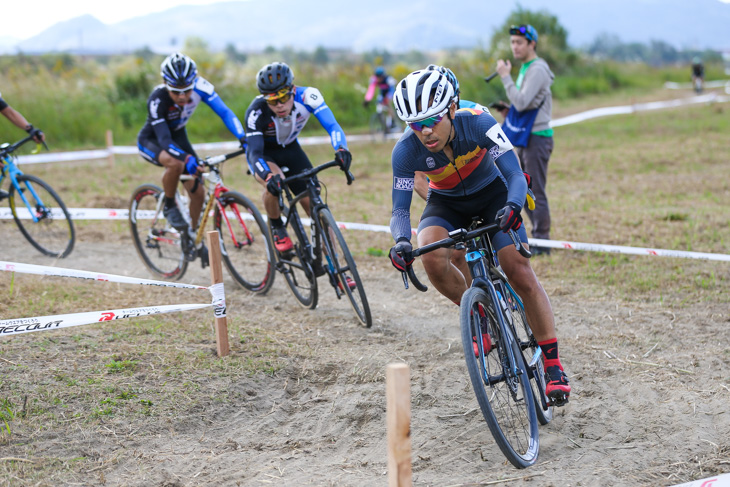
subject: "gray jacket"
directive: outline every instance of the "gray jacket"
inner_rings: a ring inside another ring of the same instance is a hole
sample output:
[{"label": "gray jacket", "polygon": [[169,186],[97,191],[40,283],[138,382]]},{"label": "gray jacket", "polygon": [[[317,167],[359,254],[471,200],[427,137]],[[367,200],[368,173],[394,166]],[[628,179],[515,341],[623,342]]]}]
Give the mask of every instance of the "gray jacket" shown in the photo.
[{"label": "gray jacket", "polygon": [[552,99],[551,86],[555,76],[544,59],[537,57],[528,68],[522,81],[520,91],[515,85],[510,75],[501,77],[509,101],[519,112],[536,108],[544,101],[538,113],[532,130],[533,132],[547,130],[550,126],[552,107]]}]

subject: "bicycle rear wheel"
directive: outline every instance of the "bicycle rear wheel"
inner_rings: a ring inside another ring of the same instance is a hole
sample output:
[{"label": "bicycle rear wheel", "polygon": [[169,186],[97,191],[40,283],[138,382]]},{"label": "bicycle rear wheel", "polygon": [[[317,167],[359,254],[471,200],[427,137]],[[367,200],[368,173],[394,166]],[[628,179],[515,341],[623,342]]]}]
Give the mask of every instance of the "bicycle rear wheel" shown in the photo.
[{"label": "bicycle rear wheel", "polygon": [[[470,288],[464,294],[461,301],[461,331],[465,357],[472,385],[482,413],[497,444],[507,459],[517,468],[526,468],[536,462],[539,450],[538,424],[533,397],[525,364],[520,351],[509,330],[500,326],[496,315],[498,308],[488,294],[480,288]],[[478,353],[475,354],[474,337],[480,337],[485,332],[490,335],[486,345],[491,348],[487,351],[483,340],[476,340]]]},{"label": "bicycle rear wheel", "polygon": [[267,226],[258,210],[250,200],[240,193],[229,191],[221,195],[215,207],[213,225],[220,235],[220,243],[223,260],[230,274],[242,287],[256,293],[266,293],[272,286],[275,275],[272,263],[273,251],[268,237]]},{"label": "bicycle rear wheel", "polygon": [[[312,267],[310,254],[307,248],[308,238],[303,228],[301,232],[294,229],[292,225],[301,226],[301,220],[291,214],[287,220],[288,233],[293,240],[294,248],[284,254],[275,251],[277,258],[276,269],[283,274],[291,291],[299,303],[306,308],[313,309],[318,305],[318,290],[316,276]],[[274,237],[269,233],[271,242]]]},{"label": "bicycle rear wheel", "polygon": [[511,288],[506,298],[508,306],[512,315],[513,324],[517,339],[523,352],[523,357],[529,368],[528,373],[531,382],[533,394],[535,401],[537,420],[543,425],[548,424],[553,418],[553,407],[548,405],[549,401],[545,393],[546,389],[546,383],[544,363],[544,357],[528,323],[522,304],[513,293]]},{"label": "bicycle rear wheel", "polygon": [[45,255],[52,257],[63,258],[69,255],[75,245],[75,230],[68,210],[58,195],[49,185],[39,178],[31,175],[18,175],[17,180],[20,191],[16,191],[15,186],[11,183],[9,193],[9,204],[15,222],[26,239],[38,250]]},{"label": "bicycle rear wheel", "polygon": [[180,232],[175,229],[163,218],[161,200],[164,196],[162,189],[155,185],[145,184],[135,189],[132,196],[129,213],[130,228],[136,249],[146,267],[154,274],[162,278],[177,280],[183,276],[187,268],[188,262],[184,257],[182,249]]},{"label": "bicycle rear wheel", "polygon": [[372,325],[372,320],[369,306],[362,281],[357,270],[356,265],[343,236],[339,229],[335,220],[329,209],[325,208],[318,212],[318,217],[321,227],[325,253],[323,257],[327,266],[326,269],[332,277],[338,298],[344,294],[346,294],[359,320],[369,329]]}]

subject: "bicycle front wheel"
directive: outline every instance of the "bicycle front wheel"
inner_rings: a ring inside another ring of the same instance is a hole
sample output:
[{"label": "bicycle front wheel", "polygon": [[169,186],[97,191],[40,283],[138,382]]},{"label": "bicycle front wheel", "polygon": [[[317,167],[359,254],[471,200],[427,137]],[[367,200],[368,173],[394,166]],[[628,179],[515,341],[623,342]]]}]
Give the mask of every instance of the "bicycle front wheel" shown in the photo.
[{"label": "bicycle front wheel", "polygon": [[68,210],[58,195],[49,185],[39,178],[31,175],[18,175],[17,180],[20,191],[16,191],[16,187],[12,183],[9,192],[9,204],[15,222],[26,239],[43,254],[52,257],[63,258],[69,255],[75,243],[75,230]]},{"label": "bicycle front wheel", "polygon": [[137,188],[133,193],[129,211],[130,227],[135,247],[145,266],[154,274],[165,279],[180,279],[185,273],[188,263],[182,250],[180,232],[173,228],[163,217],[162,208],[164,194],[158,186],[146,184]]},{"label": "bicycle front wheel", "polygon": [[[308,238],[299,218],[294,214],[289,214],[286,226],[291,239],[293,237],[294,249],[283,254],[276,251],[277,259],[277,270],[283,274],[292,293],[300,304],[306,308],[313,309],[318,305],[318,290],[316,276],[312,267],[312,261],[308,244]],[[301,230],[295,230],[294,225]],[[270,240],[273,242],[273,235]]]},{"label": "bicycle front wheel", "polygon": [[543,425],[548,424],[553,418],[553,407],[548,405],[549,401],[546,395],[546,382],[544,362],[544,357],[528,323],[522,303],[512,294],[513,290],[509,288],[509,293],[506,297],[506,301],[512,315],[513,324],[517,340],[524,354],[524,358],[529,367],[529,375],[532,386],[533,396],[535,400],[537,420]]},{"label": "bicycle front wheel", "polygon": [[369,329],[372,325],[372,317],[362,281],[357,270],[356,265],[343,236],[334,218],[329,209],[325,208],[318,212],[318,218],[321,229],[325,252],[323,265],[326,265],[326,269],[332,278],[338,298],[344,294],[346,294],[359,320]]},{"label": "bicycle front wheel", "polygon": [[273,251],[271,248],[266,225],[259,211],[250,200],[240,193],[229,191],[220,196],[215,208],[214,217],[214,226],[220,235],[220,243],[223,260],[231,276],[243,287],[253,292],[262,294],[267,292],[273,284],[275,275],[272,260]]},{"label": "bicycle front wheel", "polygon": [[494,439],[507,459],[517,468],[525,468],[536,463],[539,449],[538,424],[533,397],[525,364],[521,352],[508,328],[499,325],[497,313],[499,309],[489,295],[481,288],[470,288],[464,294],[461,301],[461,328],[464,353],[471,381],[478,403]]}]

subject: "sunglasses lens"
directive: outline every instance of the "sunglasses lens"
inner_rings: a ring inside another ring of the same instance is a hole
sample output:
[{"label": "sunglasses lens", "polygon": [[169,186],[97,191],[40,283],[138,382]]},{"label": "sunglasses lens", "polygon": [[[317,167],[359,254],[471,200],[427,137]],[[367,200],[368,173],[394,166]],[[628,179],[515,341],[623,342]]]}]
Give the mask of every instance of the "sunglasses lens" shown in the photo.
[{"label": "sunglasses lens", "polygon": [[444,115],[439,115],[432,117],[416,122],[410,122],[409,125],[412,130],[421,131],[425,128],[431,128],[438,124],[442,119]]},{"label": "sunglasses lens", "polygon": [[290,100],[291,94],[288,93],[274,98],[267,98],[267,103],[270,105],[275,106],[278,104],[283,104]]},{"label": "sunglasses lens", "polygon": [[182,87],[177,87],[168,85],[168,90],[172,92],[179,93],[187,93],[193,90],[192,85],[190,85]]}]

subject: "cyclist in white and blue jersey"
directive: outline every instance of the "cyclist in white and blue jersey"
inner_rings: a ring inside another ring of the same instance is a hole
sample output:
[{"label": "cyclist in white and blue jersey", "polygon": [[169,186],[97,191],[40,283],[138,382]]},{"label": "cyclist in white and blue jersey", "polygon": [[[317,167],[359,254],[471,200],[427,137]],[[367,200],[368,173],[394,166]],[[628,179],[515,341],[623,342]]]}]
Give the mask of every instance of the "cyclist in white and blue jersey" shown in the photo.
[{"label": "cyclist in white and blue jersey", "polygon": [[[264,186],[263,203],[271,225],[275,248],[280,252],[289,252],[293,246],[281,219],[278,198],[281,191],[281,180],[285,177],[281,167],[287,167],[290,177],[313,167],[297,139],[312,114],[328,132],[335,156],[343,171],[349,170],[352,158],[347,146],[345,135],[319,90],[313,87],[295,86],[293,73],[287,64],[276,62],[263,67],[257,74],[257,86],[261,94],[251,102],[245,116],[246,123],[247,157],[250,169],[257,181]],[[295,194],[305,190],[306,182],[298,181],[289,186]],[[302,199],[302,205],[309,214],[308,199]]]},{"label": "cyclist in white and blue jersey", "polygon": [[[142,157],[149,162],[165,168],[162,178],[162,182],[165,195],[164,216],[171,225],[179,230],[187,230],[187,225],[175,202],[175,195],[180,176],[185,173],[198,177],[200,170],[198,158],[187,136],[186,125],[201,102],[207,104],[223,121],[228,130],[238,139],[243,147],[245,143],[245,134],[241,122],[216,93],[212,84],[198,74],[195,62],[189,56],[179,53],[174,53],[166,58],[161,65],[161,74],[165,83],[155,87],[147,101],[147,121],[138,134],[138,148]],[[190,197],[190,214],[194,229],[203,204],[204,192],[199,177],[184,183]]]}]

